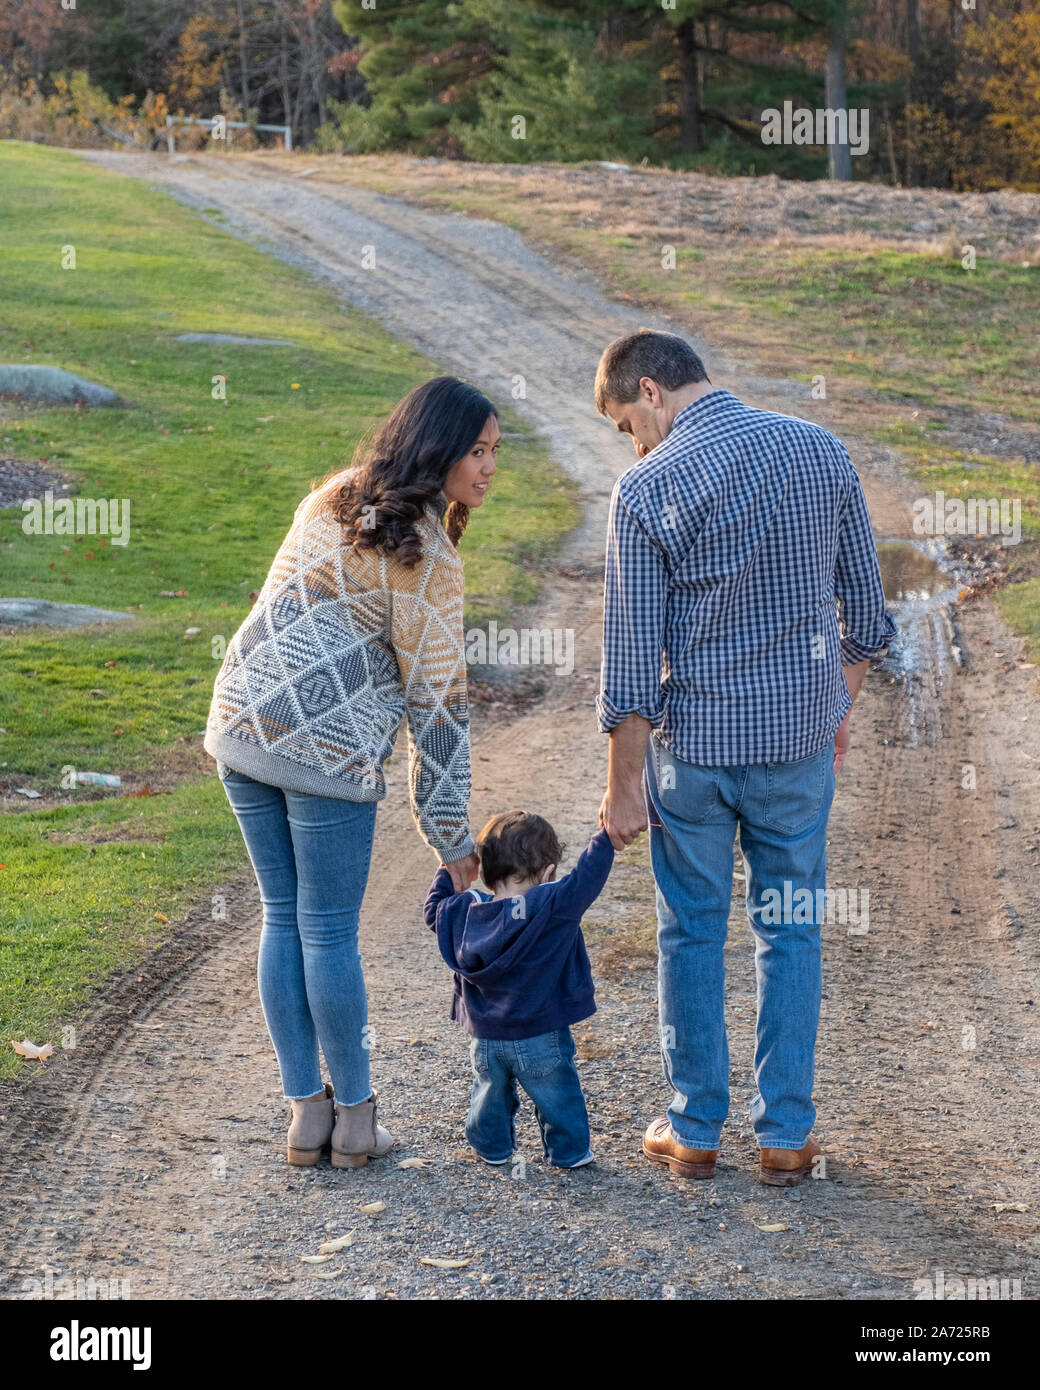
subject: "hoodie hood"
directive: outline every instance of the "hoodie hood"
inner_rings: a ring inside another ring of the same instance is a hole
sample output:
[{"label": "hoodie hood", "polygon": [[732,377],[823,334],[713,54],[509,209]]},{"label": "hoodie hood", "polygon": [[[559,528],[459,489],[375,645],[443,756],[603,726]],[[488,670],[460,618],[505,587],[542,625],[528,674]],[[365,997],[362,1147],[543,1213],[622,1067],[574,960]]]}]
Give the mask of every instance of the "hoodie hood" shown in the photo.
[{"label": "hoodie hood", "polygon": [[461,895],[441,911],[438,922],[438,944],[445,959],[462,978],[479,985],[490,985],[515,972],[533,946],[537,944],[551,912],[552,901],[551,884],[535,886],[524,895],[494,901],[489,895],[480,894],[479,901],[472,889]]},{"label": "hoodie hood", "polygon": [[442,865],[437,871],[422,913],[426,925],[435,931],[441,956],[454,971],[454,986],[451,1017],[475,1038],[526,1039],[565,1027],[595,1013],[593,977],[581,930],[581,919],[601,891],[610,872],[614,852],[605,830],[594,835],[572,871],[561,879],[534,886],[525,895],[497,900],[476,888],[456,894],[448,867]]}]

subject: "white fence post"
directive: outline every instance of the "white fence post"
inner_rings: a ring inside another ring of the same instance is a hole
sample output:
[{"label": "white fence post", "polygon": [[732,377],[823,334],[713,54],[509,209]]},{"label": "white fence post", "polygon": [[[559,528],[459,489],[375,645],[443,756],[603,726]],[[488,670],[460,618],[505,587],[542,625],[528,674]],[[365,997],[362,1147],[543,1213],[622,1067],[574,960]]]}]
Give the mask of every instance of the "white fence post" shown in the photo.
[{"label": "white fence post", "polygon": [[[227,146],[230,151],[232,144],[232,138],[229,132],[233,129],[253,129],[270,132],[279,132],[283,134],[285,150],[291,153],[293,149],[291,125],[279,125],[262,123],[252,126],[247,122],[224,121],[227,132]],[[188,125],[200,125],[211,129],[215,121],[211,118],[182,117],[169,115],[166,117],[167,135],[167,147],[170,154],[175,153],[175,132],[177,128]]]}]

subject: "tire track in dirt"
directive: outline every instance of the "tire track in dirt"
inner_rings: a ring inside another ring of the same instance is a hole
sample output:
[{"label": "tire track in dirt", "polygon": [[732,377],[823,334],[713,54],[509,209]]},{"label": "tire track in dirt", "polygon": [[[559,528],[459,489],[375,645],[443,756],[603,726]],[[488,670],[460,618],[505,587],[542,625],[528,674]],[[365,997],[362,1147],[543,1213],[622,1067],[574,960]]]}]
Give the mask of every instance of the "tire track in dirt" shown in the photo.
[{"label": "tire track in dirt", "polygon": [[[727,954],[734,1102],[716,1182],[689,1185],[651,1168],[637,1154],[642,1128],[666,1103],[656,1042],[656,983],[651,968],[600,974],[600,931],[626,931],[652,913],[652,883],[638,849],[626,853],[589,919],[600,1012],[577,1028],[598,1164],[565,1176],[544,1168],[529,1110],[520,1129],[524,1171],[501,1173],[466,1160],[461,1131],[469,1082],[464,1038],[446,1018],[451,984],[420,914],[435,862],[411,826],[398,754],[379,816],[361,936],[375,1040],[372,1075],[398,1146],[392,1158],[353,1173],[288,1169],[282,1152],[287,1114],[254,985],[259,900],[248,874],[228,889],[229,921],[213,923],[203,903],[165,951],[125,977],[82,1030],[81,1046],[20,1087],[3,1087],[4,1297],[19,1297],[23,1277],[126,1277],[134,1298],[293,1297],[912,1297],[915,1277],[1000,1274],[1035,1280],[1037,1115],[1025,1098],[1038,1060],[1034,997],[1038,806],[1036,768],[1022,735],[1037,712],[1028,674],[994,660],[984,641],[1001,633],[988,604],[962,615],[966,667],[930,696],[925,738],[908,736],[903,687],[875,670],[857,707],[853,746],[830,822],[831,883],[870,890],[870,932],[855,937],[840,922],[827,926],[817,1097],[831,1180],[773,1193],[750,1180],[756,1150],[746,1117],[754,1016],[750,936],[737,899]],[[634,322],[651,322],[552,269],[505,229],[421,212],[353,190],[257,178],[225,164],[101,155],[96,162],[149,178],[198,207],[218,207],[240,233],[267,237],[283,257],[316,271],[437,359],[502,397],[513,372],[527,376],[533,399],[517,402],[582,485],[585,515],[536,609],[516,624],[575,629],[574,675],[546,674],[540,702],[516,718],[474,708],[472,822],[526,801],[551,818],[574,853],[594,830],[607,753],[591,709],[598,676],[603,521],[613,479],[632,459],[588,401],[600,348]],[[886,535],[908,514],[898,474],[845,435]],[[790,410],[796,387],[711,373],[755,404]],[[358,1243],[318,1275],[298,1258],[354,1226]],[[371,239],[394,251],[380,276],[360,271],[352,251]],[[426,1255],[474,1255],[472,1266],[450,1276],[417,1264]],[[400,1171],[393,1164],[412,1153],[434,1160],[427,1170]],[[960,764],[974,763],[978,789],[960,792]],[[388,1210],[373,1220],[355,1208],[378,1197]],[[840,406],[830,401],[826,423],[840,432]]]}]

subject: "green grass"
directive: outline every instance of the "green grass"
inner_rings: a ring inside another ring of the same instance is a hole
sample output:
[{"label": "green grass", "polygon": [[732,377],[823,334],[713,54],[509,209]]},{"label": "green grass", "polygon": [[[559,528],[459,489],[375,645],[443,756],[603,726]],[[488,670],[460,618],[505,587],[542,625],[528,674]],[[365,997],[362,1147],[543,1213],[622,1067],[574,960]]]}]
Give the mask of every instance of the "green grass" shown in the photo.
[{"label": "green grass", "polygon": [[1028,660],[1040,666],[1040,578],[1035,577],[1022,583],[1010,585],[996,593],[995,599],[1002,616],[1012,629],[1022,636]]},{"label": "green grass", "polygon": [[139,962],[173,930],[161,918],[173,920],[243,862],[242,838],[216,777],[181,782],[169,795],[139,801],[120,797],[76,806],[5,816],[2,824],[0,938],[0,1077],[16,1075],[25,1065],[8,1046],[10,1039],[61,1042],[63,1022],[75,1026],[92,994],[109,973]]},{"label": "green grass", "polygon": [[[0,564],[4,593],[132,611],[137,621],[95,632],[38,630],[5,637],[0,692],[0,775],[57,790],[63,766],[113,772],[148,771],[158,754],[203,729],[223,640],[237,629],[310,482],[348,464],[357,441],[413,386],[440,370],[301,273],[241,242],[145,184],[105,172],[64,151],[4,142],[0,155],[0,361],[56,364],[114,388],[123,404],[98,410],[0,408],[0,453],[70,472],[82,497],[130,499],[130,544],[119,547],[104,536],[26,535],[20,507],[0,512]],[[47,1031],[43,1023],[121,960],[119,943],[156,940],[155,923],[140,922],[134,883],[118,894],[120,848],[107,846],[94,855],[46,841],[47,816],[77,815],[79,829],[108,823],[115,807],[138,824],[140,802],[112,797],[58,812],[10,814],[4,818],[4,892],[0,900],[0,1039]],[[538,566],[579,518],[574,485],[554,467],[541,444],[527,436],[504,441],[493,498],[473,515],[462,546],[467,582],[467,624],[502,616],[537,593]],[[171,875],[155,885],[160,897],[179,881],[214,882],[243,854],[236,827],[210,778],[149,804],[147,815],[165,823]],[[176,334],[200,331],[289,338],[295,346],[258,348],[175,343]],[[90,918],[79,907],[92,902],[107,921],[106,940],[89,950]],[[25,974],[26,945],[42,953],[40,971]],[[227,400],[213,399],[213,376],[227,377]],[[76,269],[61,269],[66,246],[75,247]],[[523,429],[504,411],[504,430]]]},{"label": "green grass", "polygon": [[1034,419],[1040,399],[1035,336],[1023,326],[1040,318],[1040,269],[978,259],[975,270],[967,270],[953,257],[887,250],[866,253],[829,249],[804,250],[756,248],[740,252],[739,263],[723,269],[729,294],[754,307],[755,313],[791,326],[803,374],[816,368],[861,381],[875,392],[922,405],[969,401],[1013,418]]},{"label": "green grass", "polygon": [[898,448],[908,471],[924,483],[928,492],[941,491],[948,497],[1005,498],[1020,503],[1022,536],[1034,541],[1040,537],[1040,473],[1035,466],[1020,459],[1008,459],[976,454],[950,448],[943,443],[942,432],[910,421],[901,421],[897,426],[875,428],[875,438]]},{"label": "green grass", "polygon": [[659,307],[731,351],[749,352],[769,371],[805,379],[823,372],[831,395],[838,381],[866,388],[892,403],[937,406],[970,403],[1013,419],[1033,421],[1040,410],[1040,382],[1036,336],[1026,327],[1040,318],[1040,269],[979,258],[973,271],[963,268],[958,257],[890,249],[854,250],[814,247],[800,248],[726,239],[711,249],[676,246],[676,268],[661,266],[662,237],[657,231],[623,237],[604,236],[599,230],[555,225],[555,241],[603,271],[610,287],[655,308]]}]

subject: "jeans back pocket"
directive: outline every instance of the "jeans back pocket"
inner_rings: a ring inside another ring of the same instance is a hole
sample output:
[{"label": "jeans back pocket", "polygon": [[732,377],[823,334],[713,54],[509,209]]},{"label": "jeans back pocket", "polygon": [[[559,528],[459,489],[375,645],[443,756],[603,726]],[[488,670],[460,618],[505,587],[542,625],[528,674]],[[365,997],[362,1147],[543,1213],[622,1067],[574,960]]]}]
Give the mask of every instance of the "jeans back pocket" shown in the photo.
[{"label": "jeans back pocket", "polygon": [[555,1031],[530,1038],[515,1041],[518,1073],[536,1078],[547,1076],[559,1066],[562,1060],[559,1036]]},{"label": "jeans back pocket", "polygon": [[818,753],[793,762],[771,763],[767,765],[765,798],[762,814],[764,823],[771,828],[789,836],[805,829],[819,816],[823,808],[833,765],[833,745],[828,745]]},{"label": "jeans back pocket", "polygon": [[709,819],[719,804],[719,768],[686,763],[652,737],[649,752],[652,763],[656,799],[661,809],[677,820],[692,824],[698,824]]}]

